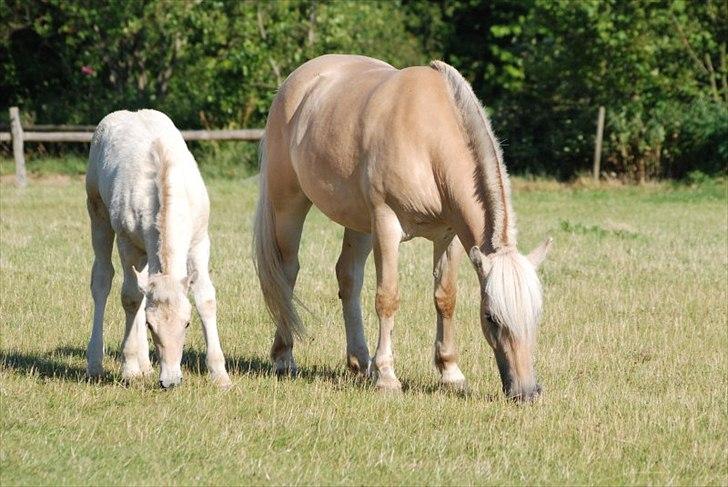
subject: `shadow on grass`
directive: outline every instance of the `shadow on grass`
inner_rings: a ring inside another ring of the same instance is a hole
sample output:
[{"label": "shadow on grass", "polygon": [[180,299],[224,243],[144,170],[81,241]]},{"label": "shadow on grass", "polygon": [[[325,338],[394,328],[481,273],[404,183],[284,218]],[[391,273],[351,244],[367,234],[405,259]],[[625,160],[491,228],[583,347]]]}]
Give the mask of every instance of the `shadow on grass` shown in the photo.
[{"label": "shadow on grass", "polygon": [[[85,374],[85,367],[72,364],[82,359],[85,363],[86,350],[80,347],[64,346],[45,353],[24,353],[16,351],[0,350],[0,369],[8,370],[18,375],[70,382],[85,382],[109,385],[124,383],[117,371],[106,370],[100,379],[89,380]],[[344,390],[354,388],[375,390],[372,381],[352,373],[345,366],[335,367],[317,365],[310,367],[299,367],[298,372],[294,377],[284,376],[278,380],[304,381],[310,383],[320,381],[328,383],[338,390]],[[267,377],[275,375],[271,362],[267,359],[255,357],[227,356],[226,361],[227,369],[231,376]],[[471,391],[448,391],[435,384],[425,384],[415,381],[402,380],[403,393],[423,393],[428,395],[440,393],[444,393],[462,398],[472,397]],[[205,352],[195,349],[189,349],[184,352],[182,363],[185,374],[206,375]],[[108,349],[105,355],[117,361],[121,360],[121,349]],[[153,365],[158,366],[156,354],[152,351],[151,356]]]},{"label": "shadow on grass", "polygon": [[116,379],[113,374],[106,372],[99,378],[92,381],[87,378],[85,368],[69,364],[67,359],[76,357],[79,350],[81,351],[81,356],[85,357],[85,350],[68,347],[61,347],[51,352],[26,354],[15,351],[0,351],[0,368],[10,370],[19,375],[30,376],[35,376],[42,379],[49,379],[76,382],[90,382],[108,384],[115,383]]},{"label": "shadow on grass", "polygon": [[[70,363],[81,359],[85,361],[86,349],[79,347],[62,346],[46,353],[24,353],[17,351],[0,350],[0,368],[9,370],[19,375],[74,382],[87,382],[85,368]],[[269,376],[274,374],[271,361],[258,357],[227,357],[226,364],[228,371],[231,375],[260,376]],[[301,367],[294,380],[302,379],[308,381],[323,380],[336,383],[347,382],[356,378],[346,370],[315,366],[309,368]],[[208,372],[205,363],[205,353],[195,349],[184,351],[182,362],[183,369],[190,374],[204,375]],[[104,375],[93,382],[112,383],[121,381],[115,372],[105,371]],[[122,359],[121,349],[108,349],[105,355],[117,361]],[[156,355],[153,351],[150,357],[154,366],[159,365]]]}]

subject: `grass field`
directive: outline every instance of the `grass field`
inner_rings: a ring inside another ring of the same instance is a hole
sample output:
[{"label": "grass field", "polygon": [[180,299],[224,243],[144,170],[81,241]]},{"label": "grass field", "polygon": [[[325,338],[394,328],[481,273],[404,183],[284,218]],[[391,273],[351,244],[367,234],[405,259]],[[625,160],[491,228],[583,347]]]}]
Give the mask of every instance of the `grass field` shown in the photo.
[{"label": "grass field", "polygon": [[[119,347],[123,327],[117,274],[107,312],[107,376],[101,384],[88,384],[83,378],[92,307],[88,286],[91,256],[82,180],[75,178],[38,179],[22,192],[5,181],[0,188],[0,397],[1,401],[0,484],[518,484],[728,484],[728,298],[728,217],[725,180],[694,187],[661,185],[644,187],[589,188],[517,181],[515,195],[522,250],[528,250],[549,234],[556,244],[542,270],[546,302],[536,365],[546,395],[533,405],[518,406],[503,399],[494,358],[478,327],[477,283],[472,268],[463,262],[457,318],[462,370],[470,381],[471,394],[461,397],[438,390],[432,359],[435,317],[431,296],[431,247],[425,240],[403,244],[400,268],[402,301],[395,331],[396,365],[406,391],[400,396],[384,395],[351,378],[344,369],[345,340],[333,269],[343,231],[316,212],[310,215],[303,237],[299,293],[313,313],[304,315],[312,338],[295,346],[301,373],[299,378],[279,380],[271,376],[267,356],[272,332],[253,273],[250,252],[251,218],[257,194],[255,181],[211,180],[213,257],[211,274],[218,290],[220,334],[235,388],[221,392],[206,381],[202,335],[196,320],[185,350],[185,385],[168,393],[155,388],[155,378],[126,387],[119,380]],[[364,296],[369,344],[376,338],[373,304],[373,263],[369,260]]]}]

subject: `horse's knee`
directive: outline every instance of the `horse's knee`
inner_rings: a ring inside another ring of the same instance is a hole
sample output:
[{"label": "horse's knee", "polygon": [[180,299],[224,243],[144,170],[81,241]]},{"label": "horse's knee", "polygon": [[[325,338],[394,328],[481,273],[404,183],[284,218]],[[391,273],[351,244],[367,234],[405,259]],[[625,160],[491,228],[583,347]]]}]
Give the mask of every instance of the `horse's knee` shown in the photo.
[{"label": "horse's knee", "polygon": [[110,291],[114,274],[114,268],[110,263],[106,264],[95,261],[92,268],[92,274],[90,286],[94,299],[107,296]]},{"label": "horse's knee", "polygon": [[399,306],[399,294],[397,289],[389,290],[380,290],[378,289],[376,293],[375,302],[375,308],[378,316],[386,318],[393,316]]},{"label": "horse's knee", "polygon": [[143,298],[143,296],[140,291],[122,290],[121,297],[121,303],[124,310],[129,313],[136,313],[140,306]]},{"label": "horse's knee", "polygon": [[339,299],[346,300],[352,297],[355,281],[355,277],[350,267],[340,260],[337,262],[336,269],[336,273],[339,289]]},{"label": "horse's knee", "polygon": [[444,318],[449,319],[453,316],[456,304],[457,293],[455,288],[450,287],[440,287],[435,290],[434,297],[435,306],[438,313]]},{"label": "horse's knee", "polygon": [[438,341],[435,345],[435,351],[434,358],[435,364],[440,371],[446,369],[449,364],[453,364],[457,362],[458,358],[458,354],[457,350],[454,346],[446,347],[442,342]]}]

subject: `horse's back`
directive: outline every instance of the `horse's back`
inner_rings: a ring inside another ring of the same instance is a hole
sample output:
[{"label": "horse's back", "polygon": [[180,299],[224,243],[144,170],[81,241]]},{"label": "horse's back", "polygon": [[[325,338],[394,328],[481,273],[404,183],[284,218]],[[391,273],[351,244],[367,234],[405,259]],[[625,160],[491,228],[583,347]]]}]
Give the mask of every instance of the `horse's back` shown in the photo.
[{"label": "horse's back", "polygon": [[138,232],[154,225],[156,207],[158,206],[158,189],[161,166],[159,150],[163,147],[176,166],[181,167],[186,177],[177,178],[177,183],[187,186],[192,190],[187,192],[194,200],[195,205],[204,209],[209,205],[206,191],[194,159],[188,150],[181,134],[169,117],[158,111],[145,109],[136,112],[119,111],[109,114],[99,123],[92,139],[86,181],[87,192],[90,198],[100,198],[108,210],[115,231]]},{"label": "horse's back", "polygon": [[277,142],[276,146],[285,148],[287,162],[293,169],[304,193],[333,220],[360,231],[368,231],[368,214],[376,199],[387,198],[397,206],[413,208],[430,215],[440,213],[441,207],[433,161],[451,140],[462,140],[457,120],[444,80],[435,70],[423,65],[399,70],[381,61],[360,56],[333,55],[317,58],[301,66],[286,80],[272,108],[266,137],[273,136]]}]

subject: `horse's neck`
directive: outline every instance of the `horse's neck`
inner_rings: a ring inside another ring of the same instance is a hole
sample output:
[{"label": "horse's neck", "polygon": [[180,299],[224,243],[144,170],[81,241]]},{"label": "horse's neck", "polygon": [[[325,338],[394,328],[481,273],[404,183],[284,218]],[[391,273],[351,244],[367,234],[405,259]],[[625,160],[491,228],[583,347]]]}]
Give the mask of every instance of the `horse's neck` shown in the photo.
[{"label": "horse's neck", "polygon": [[488,254],[496,250],[493,245],[495,229],[500,227],[495,219],[503,217],[490,209],[489,201],[493,198],[487,193],[487,189],[482,182],[482,178],[473,178],[472,173],[465,172],[461,173],[454,178],[449,179],[450,184],[456,186],[446,193],[453,195],[450,203],[451,211],[451,223],[465,249],[469,251],[473,246],[479,247],[484,253]]},{"label": "horse's neck", "polygon": [[150,273],[159,272],[181,278],[187,276],[187,261],[191,236],[191,224],[185,185],[185,175],[182,167],[170,165],[161,169],[157,187],[159,202],[159,206],[156,225],[157,229],[157,253],[149,258]]}]

